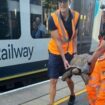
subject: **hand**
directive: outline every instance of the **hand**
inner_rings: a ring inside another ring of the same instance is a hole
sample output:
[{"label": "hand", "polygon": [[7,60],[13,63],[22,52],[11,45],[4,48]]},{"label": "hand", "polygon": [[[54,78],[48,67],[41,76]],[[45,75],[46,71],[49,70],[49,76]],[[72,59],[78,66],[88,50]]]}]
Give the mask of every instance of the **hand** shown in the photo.
[{"label": "hand", "polygon": [[90,66],[87,61],[84,66],[82,68],[82,72],[87,74],[88,73],[90,72]]},{"label": "hand", "polygon": [[77,56],[77,53],[75,51],[72,55],[73,57]]},{"label": "hand", "polygon": [[64,62],[64,66],[66,70],[71,67],[70,66],[70,64],[69,63],[65,58]]}]

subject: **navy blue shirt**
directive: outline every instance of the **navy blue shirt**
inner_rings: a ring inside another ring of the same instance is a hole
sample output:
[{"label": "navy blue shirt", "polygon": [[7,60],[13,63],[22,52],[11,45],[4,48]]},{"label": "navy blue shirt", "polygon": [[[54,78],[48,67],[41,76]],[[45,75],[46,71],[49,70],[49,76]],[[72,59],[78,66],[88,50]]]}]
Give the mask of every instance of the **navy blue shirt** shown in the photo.
[{"label": "navy blue shirt", "polygon": [[[69,16],[66,22],[65,20],[64,20],[62,15],[61,14],[60,12],[60,16],[63,22],[65,28],[69,36],[69,40],[71,38],[72,34],[72,21],[71,21],[73,18],[73,13],[72,15],[71,11],[69,11]],[[53,16],[50,16],[48,22],[48,26],[50,31],[53,31],[57,29],[57,28],[52,17]],[[76,27],[77,29],[77,25],[78,25],[77,23]]]}]

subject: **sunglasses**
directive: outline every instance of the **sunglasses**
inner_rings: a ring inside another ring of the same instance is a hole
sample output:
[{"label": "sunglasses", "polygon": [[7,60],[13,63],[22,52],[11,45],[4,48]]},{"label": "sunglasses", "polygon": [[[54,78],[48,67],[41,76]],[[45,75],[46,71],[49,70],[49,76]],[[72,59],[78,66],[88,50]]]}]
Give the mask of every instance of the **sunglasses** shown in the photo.
[{"label": "sunglasses", "polygon": [[59,0],[59,3],[67,3],[68,0]]}]

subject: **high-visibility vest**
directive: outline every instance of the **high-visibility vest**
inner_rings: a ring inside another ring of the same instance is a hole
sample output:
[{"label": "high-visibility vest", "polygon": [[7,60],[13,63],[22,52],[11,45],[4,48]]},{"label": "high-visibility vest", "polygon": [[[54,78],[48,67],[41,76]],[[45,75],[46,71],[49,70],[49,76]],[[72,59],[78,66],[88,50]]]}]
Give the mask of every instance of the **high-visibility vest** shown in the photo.
[{"label": "high-visibility vest", "polygon": [[76,25],[78,21],[80,15],[77,11],[73,10],[71,10],[73,15],[73,19],[75,27],[76,27]]},{"label": "high-visibility vest", "polygon": [[[71,9],[71,13],[73,14],[73,18],[75,29],[78,22],[80,16],[79,12],[76,11]],[[68,51],[71,55],[72,54],[74,53],[74,45],[72,45],[72,47],[73,51],[72,52],[70,47],[69,46]]]},{"label": "high-visibility vest", "polygon": [[[60,17],[60,13],[59,8],[58,10],[51,14],[51,15],[58,30],[58,33],[60,38],[62,42],[62,46],[64,53],[67,53],[69,49],[69,53],[72,54],[73,54],[74,51],[72,37],[70,41],[68,41],[69,37],[68,38],[68,34],[66,30]],[[52,37],[49,43],[48,48],[49,52],[54,53],[52,54],[60,55],[60,53],[58,49],[57,45],[54,39]],[[76,23],[78,20],[76,14],[75,15],[74,19],[71,20],[72,24],[72,29],[73,35],[75,33],[75,29]]]}]

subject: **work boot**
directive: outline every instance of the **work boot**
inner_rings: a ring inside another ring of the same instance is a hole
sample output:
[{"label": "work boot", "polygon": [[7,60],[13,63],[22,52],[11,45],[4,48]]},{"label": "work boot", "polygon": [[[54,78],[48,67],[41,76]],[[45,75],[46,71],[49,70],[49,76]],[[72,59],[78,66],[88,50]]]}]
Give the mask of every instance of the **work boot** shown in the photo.
[{"label": "work boot", "polygon": [[70,95],[69,102],[68,100],[68,105],[74,105],[75,101],[75,95]]}]

